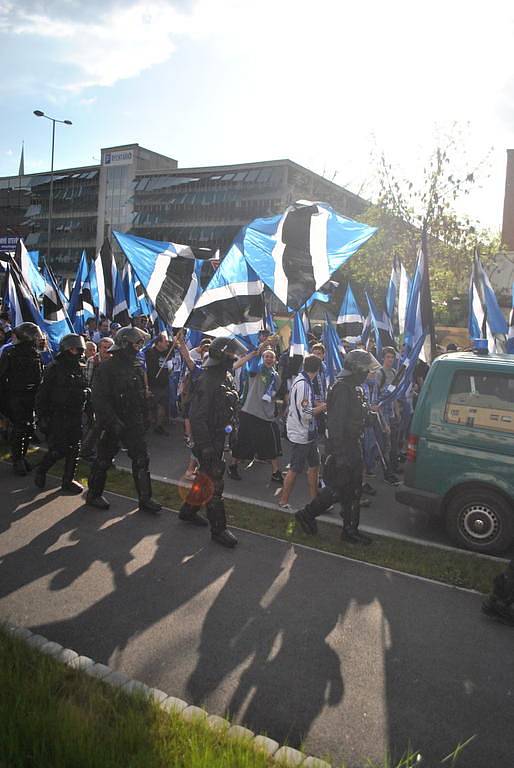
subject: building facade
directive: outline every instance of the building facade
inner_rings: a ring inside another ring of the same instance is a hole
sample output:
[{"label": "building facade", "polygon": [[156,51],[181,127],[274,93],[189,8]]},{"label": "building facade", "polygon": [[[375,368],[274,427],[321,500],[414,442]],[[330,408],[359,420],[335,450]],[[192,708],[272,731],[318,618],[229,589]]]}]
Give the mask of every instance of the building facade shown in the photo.
[{"label": "building facade", "polygon": [[[240,228],[255,218],[270,216],[283,211],[292,202],[303,199],[328,202],[340,214],[358,218],[369,204],[362,198],[289,160],[206,167],[178,168],[176,160],[134,144],[101,149],[100,165],[54,171],[53,188],[51,254],[50,262],[57,273],[66,276],[74,274],[83,249],[92,258],[99,249],[105,237],[109,239],[116,254],[117,246],[111,235],[113,230],[129,232],[152,239],[177,242],[220,251],[223,256]],[[30,175],[0,178],[0,244],[23,237],[28,248],[47,256],[50,177],[48,173]]]}]

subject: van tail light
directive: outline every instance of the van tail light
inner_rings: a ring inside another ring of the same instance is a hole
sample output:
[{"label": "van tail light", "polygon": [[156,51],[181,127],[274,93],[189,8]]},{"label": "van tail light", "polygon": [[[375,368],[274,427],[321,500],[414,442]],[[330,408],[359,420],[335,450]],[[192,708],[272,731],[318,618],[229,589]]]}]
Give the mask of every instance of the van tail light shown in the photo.
[{"label": "van tail light", "polygon": [[408,437],[407,445],[406,458],[407,462],[411,462],[412,463],[416,461],[417,453],[418,440],[418,436],[411,433]]}]

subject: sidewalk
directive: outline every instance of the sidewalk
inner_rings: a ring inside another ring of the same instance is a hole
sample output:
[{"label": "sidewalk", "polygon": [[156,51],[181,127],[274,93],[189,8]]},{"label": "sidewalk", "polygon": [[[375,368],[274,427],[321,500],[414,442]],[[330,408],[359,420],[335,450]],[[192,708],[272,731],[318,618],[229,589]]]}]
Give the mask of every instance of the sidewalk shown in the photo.
[{"label": "sidewalk", "polygon": [[2,504],[0,510],[0,615],[161,689],[222,715],[228,711],[235,720],[295,746],[302,740],[307,753],[347,760],[349,766],[360,766],[368,758],[379,761],[389,746],[399,758],[409,741],[425,755],[425,765],[434,765],[464,739],[477,735],[460,763],[467,768],[511,764],[514,744],[514,634],[510,628],[490,622],[480,615],[480,596],[242,531],[239,546],[231,552],[212,544],[205,530],[189,529],[167,510],[159,519],[138,514],[132,501],[110,494],[112,508],[107,514],[85,508],[81,497],[61,497],[52,486],[38,497],[29,482],[12,476],[8,466],[0,465]]}]

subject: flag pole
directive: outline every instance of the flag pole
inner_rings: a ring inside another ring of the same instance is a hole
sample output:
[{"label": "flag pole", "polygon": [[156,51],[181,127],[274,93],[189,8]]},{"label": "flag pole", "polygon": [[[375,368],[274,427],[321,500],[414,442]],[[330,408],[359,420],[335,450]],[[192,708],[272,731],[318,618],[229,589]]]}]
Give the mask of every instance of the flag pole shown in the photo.
[{"label": "flag pole", "polygon": [[428,314],[428,319],[430,339],[430,363],[434,360],[436,352],[435,330],[430,283],[429,258],[428,253],[428,245],[427,224],[425,219],[422,231],[422,249],[424,256],[426,279],[421,282],[425,291],[424,304],[426,310]]}]

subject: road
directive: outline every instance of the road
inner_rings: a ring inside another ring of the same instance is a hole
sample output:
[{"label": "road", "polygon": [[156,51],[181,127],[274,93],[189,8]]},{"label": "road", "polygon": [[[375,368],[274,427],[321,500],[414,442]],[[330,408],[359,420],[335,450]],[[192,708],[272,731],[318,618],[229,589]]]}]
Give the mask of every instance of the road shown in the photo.
[{"label": "road", "polygon": [[6,464],[0,466],[2,505],[0,511],[0,615],[150,684],[221,715],[229,711],[234,720],[296,746],[301,742],[308,753],[346,761],[351,768],[363,765],[367,757],[378,762],[389,748],[398,758],[409,742],[425,755],[425,765],[433,766],[460,741],[476,735],[461,764],[467,768],[512,764],[514,743],[514,631],[480,615],[481,596],[246,532],[239,532],[240,545],[232,552],[211,543],[205,530],[188,528],[170,511],[156,519],[137,512],[134,502],[110,494],[111,508],[107,514],[84,507],[81,497],[62,497],[53,486],[38,495],[28,481],[13,476]]}]

